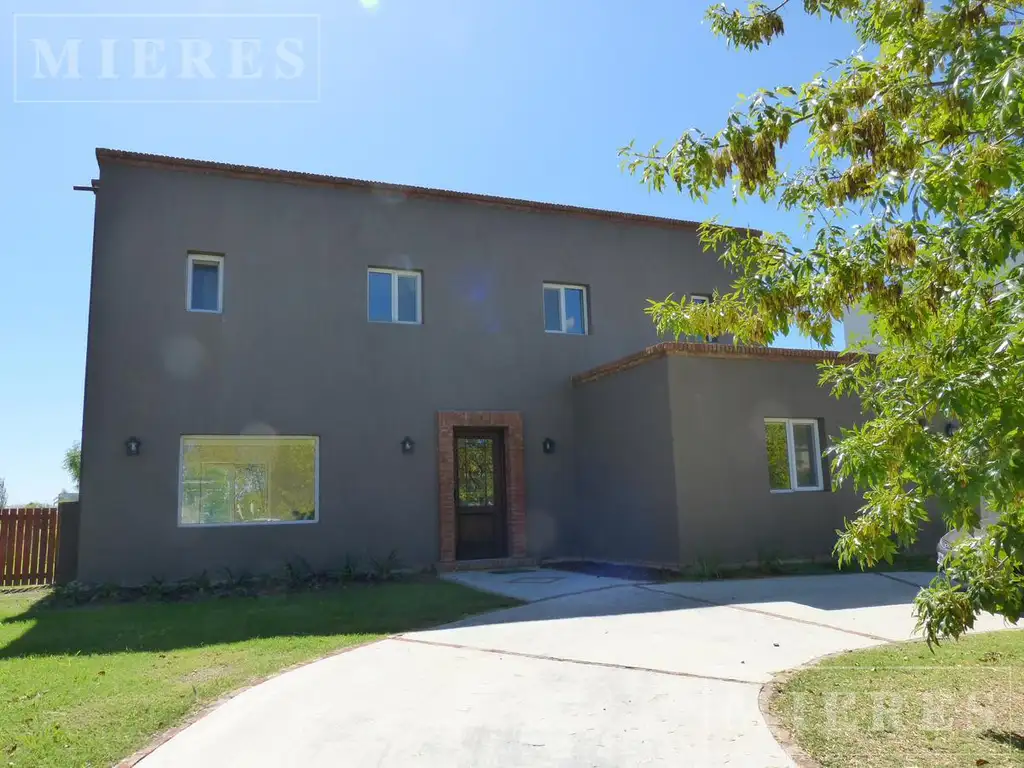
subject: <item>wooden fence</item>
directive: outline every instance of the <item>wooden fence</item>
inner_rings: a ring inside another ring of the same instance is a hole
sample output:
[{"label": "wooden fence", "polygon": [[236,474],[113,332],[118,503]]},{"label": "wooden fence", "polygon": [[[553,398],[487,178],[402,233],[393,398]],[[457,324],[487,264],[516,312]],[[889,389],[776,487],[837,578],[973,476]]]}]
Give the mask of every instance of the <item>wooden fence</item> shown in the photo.
[{"label": "wooden fence", "polygon": [[27,508],[0,508],[0,587],[55,583],[60,535],[60,516],[56,507],[33,507]]}]

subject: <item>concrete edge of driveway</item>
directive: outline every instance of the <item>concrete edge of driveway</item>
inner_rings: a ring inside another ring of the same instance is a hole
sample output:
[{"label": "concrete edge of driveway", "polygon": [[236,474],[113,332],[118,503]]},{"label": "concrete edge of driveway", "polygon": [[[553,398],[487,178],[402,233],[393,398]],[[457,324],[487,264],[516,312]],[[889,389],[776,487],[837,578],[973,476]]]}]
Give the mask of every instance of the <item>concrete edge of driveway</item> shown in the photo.
[{"label": "concrete edge of driveway", "polygon": [[324,655],[290,665],[251,681],[242,686],[228,692],[193,713],[177,725],[155,736],[143,747],[131,755],[116,763],[114,768],[132,768],[159,748],[183,731],[233,699],[247,691],[277,677],[317,662],[400,637],[403,633],[396,633],[373,640],[337,649]]},{"label": "concrete edge of driveway", "polygon": [[821,764],[809,755],[796,741],[795,737],[777,716],[771,712],[771,703],[781,692],[784,685],[796,674],[829,658],[845,654],[852,651],[840,651],[824,655],[797,667],[776,674],[761,686],[758,697],[758,706],[761,716],[771,735],[791,760],[796,764],[797,768],[822,768]]},{"label": "concrete edge of driveway", "polygon": [[[253,680],[224,694],[190,715],[177,725],[155,736],[143,747],[115,764],[113,768],[132,768],[159,748],[183,731],[233,699],[249,690],[280,676],[312,664],[376,644],[388,641],[401,639],[403,635],[408,634],[410,630],[385,635],[377,639],[336,649],[323,655],[290,665]],[[457,622],[445,622],[445,623],[422,628],[416,631],[443,628]],[[505,607],[470,615],[475,617],[510,609]],[[507,595],[500,595],[511,600]]]}]

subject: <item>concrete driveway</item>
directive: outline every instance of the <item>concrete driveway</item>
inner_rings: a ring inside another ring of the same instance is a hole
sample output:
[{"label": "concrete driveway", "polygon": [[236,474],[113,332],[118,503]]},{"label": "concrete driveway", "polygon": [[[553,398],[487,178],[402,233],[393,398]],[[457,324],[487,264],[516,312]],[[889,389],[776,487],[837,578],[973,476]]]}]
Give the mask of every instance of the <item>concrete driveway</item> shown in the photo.
[{"label": "concrete driveway", "polygon": [[[543,570],[524,573],[460,574],[454,579],[535,602],[441,628],[392,638],[305,666],[245,691],[162,745],[139,764],[145,767],[381,766],[482,767],[491,766],[792,766],[765,725],[758,707],[759,688],[775,673],[833,652],[910,638],[913,628],[911,601],[930,574],[859,574],[695,583],[640,583]],[[1003,629],[1002,620],[985,616],[978,629]]]}]

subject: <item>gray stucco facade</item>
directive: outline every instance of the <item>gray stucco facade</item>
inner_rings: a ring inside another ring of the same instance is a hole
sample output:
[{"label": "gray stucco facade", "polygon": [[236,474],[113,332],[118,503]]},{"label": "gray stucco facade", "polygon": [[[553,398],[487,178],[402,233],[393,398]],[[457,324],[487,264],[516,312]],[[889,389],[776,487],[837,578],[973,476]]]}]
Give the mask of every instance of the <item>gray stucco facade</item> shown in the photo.
[{"label": "gray stucco facade", "polygon": [[[811,493],[774,497],[764,491],[764,437],[757,432],[759,414],[778,411],[822,418],[829,429],[857,418],[856,405],[832,400],[816,386],[812,364],[671,356],[584,385],[571,377],[658,343],[644,308],[649,297],[723,290],[730,280],[715,257],[702,253],[694,224],[101,150],[96,205],[84,419],[79,577],[88,581],[141,581],[231,570],[272,571],[298,556],[316,567],[340,567],[347,556],[381,557],[394,550],[409,567],[431,566],[439,560],[437,413],[515,411],[522,418],[527,556],[568,556],[687,561],[709,547],[732,559],[796,543],[800,554],[828,554],[839,519],[857,508],[853,495]],[[309,523],[183,527],[178,525],[180,436],[243,434],[313,435],[319,438],[319,519]],[[367,322],[367,270],[374,266],[422,272],[422,324],[400,325]],[[561,335],[544,332],[542,285],[547,281],[587,286],[589,334]],[[223,311],[217,314],[186,312],[186,258],[191,251],[223,255]],[[139,456],[125,455],[129,435],[142,440]],[[406,435],[416,443],[411,454],[399,449]],[[556,443],[553,453],[540,450],[545,437]],[[620,526],[626,514],[636,523],[628,532]]]},{"label": "gray stucco facade", "polygon": [[843,520],[854,516],[864,500],[849,487],[829,490],[827,461],[822,461],[826,489],[820,492],[770,493],[766,460],[765,418],[818,419],[822,450],[839,434],[840,427],[854,425],[860,418],[859,403],[853,399],[836,400],[827,388],[818,387],[819,372],[815,361],[801,358],[709,357],[674,355],[667,357],[680,526],[679,557],[685,563],[701,558],[727,563],[784,558],[808,558],[830,554]]},{"label": "gray stucco facade", "polygon": [[576,530],[577,556],[599,559],[661,563],[677,563],[679,551],[679,518],[667,360],[663,358],[577,386],[575,394],[577,519]]},{"label": "gray stucco facade", "polygon": [[[835,399],[828,389],[818,386],[820,360],[832,356],[801,350],[779,350],[678,343],[664,343],[576,377],[577,482],[580,516],[593,526],[579,534],[582,557],[673,566],[701,562],[722,565],[792,559],[817,559],[830,556],[839,531],[860,509],[864,498],[847,485],[832,490],[827,456],[821,461],[822,491],[770,492],[764,427],[766,419],[815,420],[822,452],[848,427],[863,419],[858,401],[852,398]],[[939,514],[923,526],[916,550],[930,552],[945,530]]]},{"label": "gray stucco facade", "polygon": [[850,426],[860,418],[858,404],[851,400],[836,401],[819,386],[816,355],[803,353],[785,357],[773,350],[725,350],[716,355],[704,345],[663,344],[632,365],[580,377],[577,386],[577,474],[582,514],[598,527],[582,537],[585,556],[613,560],[644,560],[661,565],[704,563],[732,564],[781,558],[815,558],[829,555],[845,518],[853,517],[863,500],[849,489],[813,491],[770,493],[765,440],[765,418],[818,419],[822,450],[842,426]]}]

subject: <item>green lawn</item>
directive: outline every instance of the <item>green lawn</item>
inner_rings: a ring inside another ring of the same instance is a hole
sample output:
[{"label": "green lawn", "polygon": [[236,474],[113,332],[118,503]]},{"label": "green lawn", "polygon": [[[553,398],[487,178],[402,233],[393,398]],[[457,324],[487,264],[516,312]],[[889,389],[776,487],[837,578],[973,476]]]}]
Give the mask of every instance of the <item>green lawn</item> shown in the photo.
[{"label": "green lawn", "polygon": [[841,654],[795,674],[772,700],[771,709],[796,743],[824,766],[871,768],[875,766],[1024,766],[1024,631],[1011,630],[970,636],[938,647],[933,655],[925,643],[907,643]]},{"label": "green lawn", "polygon": [[0,766],[107,766],[131,754],[157,735],[226,693],[292,665],[392,633],[430,626],[515,603],[442,581],[426,580],[375,585],[353,585],[321,591],[260,597],[235,597],[183,603],[136,602],[61,609],[45,607],[45,593],[0,595]]}]

